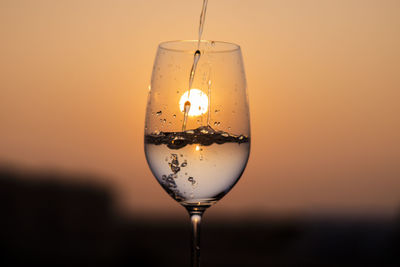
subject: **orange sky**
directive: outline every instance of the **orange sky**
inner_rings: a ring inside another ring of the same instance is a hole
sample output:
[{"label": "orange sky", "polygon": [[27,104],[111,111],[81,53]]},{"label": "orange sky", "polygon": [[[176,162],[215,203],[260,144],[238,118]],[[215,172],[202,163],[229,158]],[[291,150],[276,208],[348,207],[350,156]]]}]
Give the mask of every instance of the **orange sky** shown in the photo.
[{"label": "orange sky", "polygon": [[[324,211],[391,214],[400,212],[400,74],[400,2],[396,0],[282,1],[209,0],[204,39],[229,41],[241,44],[247,76],[252,125],[252,149],[249,164],[241,180],[223,200],[209,211],[210,215],[230,214],[234,215],[255,211],[260,214],[295,212],[310,213]],[[161,213],[185,216],[183,209],[167,195],[152,176],[146,164],[143,149],[144,112],[152,67],[158,43],[165,40],[196,39],[201,0],[97,1],[36,1],[2,0],[0,6],[0,157],[3,161],[36,167],[51,167],[74,171],[85,171],[99,174],[116,189],[119,203],[132,212]]]}]

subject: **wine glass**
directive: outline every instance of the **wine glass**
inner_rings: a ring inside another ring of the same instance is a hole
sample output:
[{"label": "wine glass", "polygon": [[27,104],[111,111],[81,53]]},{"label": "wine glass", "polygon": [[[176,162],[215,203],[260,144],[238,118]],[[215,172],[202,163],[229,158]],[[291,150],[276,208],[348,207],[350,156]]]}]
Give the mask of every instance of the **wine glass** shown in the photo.
[{"label": "wine glass", "polygon": [[199,266],[200,246],[200,223],[203,212],[229,192],[242,175],[248,160],[250,149],[250,126],[245,74],[240,47],[232,43],[213,41],[176,41],[164,42],[159,45],[154,64],[148,97],[144,137],[146,159],[154,176],[169,195],[186,208],[190,215],[192,226],[192,266]]}]

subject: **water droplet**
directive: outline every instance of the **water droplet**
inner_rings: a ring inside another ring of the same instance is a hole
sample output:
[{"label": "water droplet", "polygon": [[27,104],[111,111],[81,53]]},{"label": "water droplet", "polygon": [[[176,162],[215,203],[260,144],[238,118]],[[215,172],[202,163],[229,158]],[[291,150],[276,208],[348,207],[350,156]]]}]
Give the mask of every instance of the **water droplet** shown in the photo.
[{"label": "water droplet", "polygon": [[220,122],[214,122],[214,126],[219,126],[220,124]]},{"label": "water droplet", "polygon": [[159,112],[156,112],[157,117],[158,116],[162,115],[162,111],[157,111]]},{"label": "water droplet", "polygon": [[211,46],[214,47],[215,47],[216,43],[215,45],[215,41],[211,41]]},{"label": "water droplet", "polygon": [[173,118],[176,118],[176,114],[173,114]]},{"label": "water droplet", "polygon": [[186,167],[187,165],[187,161],[185,160],[181,165],[181,167]]},{"label": "water droplet", "polygon": [[216,109],[215,108],[215,113],[217,113],[221,110]]},{"label": "water droplet", "polygon": [[186,113],[186,110],[189,111],[191,105],[190,101],[186,101],[184,104],[184,109]]}]

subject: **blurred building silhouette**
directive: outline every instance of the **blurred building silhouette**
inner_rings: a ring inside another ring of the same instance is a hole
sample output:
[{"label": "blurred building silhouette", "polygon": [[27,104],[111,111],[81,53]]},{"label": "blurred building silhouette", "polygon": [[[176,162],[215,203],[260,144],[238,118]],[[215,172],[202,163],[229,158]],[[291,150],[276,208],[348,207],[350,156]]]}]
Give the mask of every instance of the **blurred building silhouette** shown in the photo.
[{"label": "blurred building silhouette", "polygon": [[[128,219],[115,212],[112,193],[106,188],[99,185],[71,182],[78,180],[70,175],[52,172],[32,172],[20,171],[14,168],[2,167],[0,171],[0,206],[2,213],[0,221],[0,266],[31,266],[35,265],[72,266],[189,266],[189,222],[161,221],[140,218]],[[387,221],[376,218],[352,220],[344,218],[322,219],[265,219],[235,222],[208,222],[203,225],[202,240],[202,266],[400,266],[400,222]]]}]

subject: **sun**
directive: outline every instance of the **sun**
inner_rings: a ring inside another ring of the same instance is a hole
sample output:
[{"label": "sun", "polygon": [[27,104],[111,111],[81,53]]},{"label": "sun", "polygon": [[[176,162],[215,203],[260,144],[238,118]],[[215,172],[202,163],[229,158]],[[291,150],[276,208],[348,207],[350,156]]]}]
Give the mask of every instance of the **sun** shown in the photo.
[{"label": "sun", "polygon": [[190,96],[188,98],[189,92],[189,91],[186,91],[181,97],[179,103],[180,108],[181,112],[184,112],[184,106],[186,101],[189,101],[191,104],[190,109],[188,113],[189,116],[199,116],[207,112],[208,108],[208,99],[207,95],[200,90],[198,89],[191,89],[190,92]]}]

